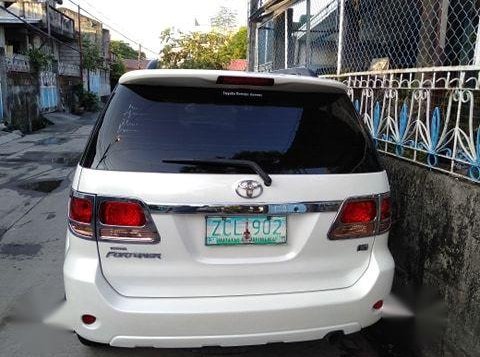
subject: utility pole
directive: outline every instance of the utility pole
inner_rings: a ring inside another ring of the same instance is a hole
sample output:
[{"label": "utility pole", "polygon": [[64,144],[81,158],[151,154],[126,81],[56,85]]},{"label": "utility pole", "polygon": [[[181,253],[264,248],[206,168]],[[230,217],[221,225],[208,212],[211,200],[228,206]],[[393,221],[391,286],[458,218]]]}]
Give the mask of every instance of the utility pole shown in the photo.
[{"label": "utility pole", "polygon": [[49,42],[52,53],[53,51],[53,41],[51,37],[51,28],[50,9],[50,5],[48,1],[46,1],[45,4],[45,8],[47,27],[47,31],[49,38]]},{"label": "utility pole", "polygon": [[139,44],[138,50],[137,65],[137,69],[140,69],[141,68],[140,64],[141,56],[141,44]]},{"label": "utility pole", "polygon": [[[480,66],[480,19],[479,22],[477,26],[477,30],[476,43],[474,55],[474,65],[476,66]],[[478,153],[477,154],[478,156]]]},{"label": "utility pole", "polygon": [[80,13],[81,9],[79,4],[78,7],[77,11],[78,31],[78,44],[79,48],[80,66],[80,76],[82,83],[82,87],[83,85],[83,59],[82,42],[81,23],[81,15]]},{"label": "utility pole", "polygon": [[345,0],[340,0],[339,26],[338,44],[337,55],[337,70],[336,75],[340,75],[342,71],[343,50],[344,38],[344,28],[345,6]]},{"label": "utility pole", "polygon": [[306,66],[308,69],[311,63],[311,52],[312,54],[311,47],[311,0],[306,0],[306,52],[305,50],[306,58]]},{"label": "utility pole", "polygon": [[47,32],[50,37],[51,35],[50,18],[50,7],[49,2],[45,2],[46,19],[47,25]]}]

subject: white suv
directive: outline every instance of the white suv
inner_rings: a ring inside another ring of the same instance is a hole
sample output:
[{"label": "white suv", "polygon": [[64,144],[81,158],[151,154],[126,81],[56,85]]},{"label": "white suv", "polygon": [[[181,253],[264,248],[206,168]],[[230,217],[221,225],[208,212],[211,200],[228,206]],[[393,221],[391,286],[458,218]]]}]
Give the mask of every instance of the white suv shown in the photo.
[{"label": "white suv", "polygon": [[371,138],[347,96],[345,85],[332,81],[295,76],[216,71],[174,70],[145,70],[131,72],[123,76],[96,124],[72,183],[64,271],[66,299],[56,316],[58,322],[75,331],[83,343],[97,342],[118,346],[188,347],[246,345],[319,339],[332,332],[353,333],[381,319],[383,300],[389,295],[393,277],[394,263],[387,246],[390,217],[389,185],[386,173],[381,167]]}]

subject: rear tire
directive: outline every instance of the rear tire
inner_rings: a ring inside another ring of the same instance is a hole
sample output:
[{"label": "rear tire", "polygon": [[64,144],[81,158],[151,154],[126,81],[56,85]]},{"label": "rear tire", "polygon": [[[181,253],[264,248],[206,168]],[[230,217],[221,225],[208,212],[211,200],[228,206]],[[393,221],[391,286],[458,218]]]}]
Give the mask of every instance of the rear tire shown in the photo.
[{"label": "rear tire", "polygon": [[77,334],[76,335],[80,343],[85,346],[97,348],[102,348],[109,346],[108,344],[97,342],[86,339],[81,336]]}]

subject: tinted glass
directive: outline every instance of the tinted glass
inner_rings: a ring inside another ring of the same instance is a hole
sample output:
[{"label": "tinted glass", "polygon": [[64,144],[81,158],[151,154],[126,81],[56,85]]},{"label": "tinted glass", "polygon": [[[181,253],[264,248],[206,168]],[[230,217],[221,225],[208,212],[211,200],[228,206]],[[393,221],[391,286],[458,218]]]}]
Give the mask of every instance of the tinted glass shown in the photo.
[{"label": "tinted glass", "polygon": [[168,163],[164,160],[188,160],[237,159],[256,161],[268,174],[312,174],[366,172],[379,171],[380,167],[370,139],[357,116],[351,103],[345,94],[331,93],[289,93],[270,91],[192,88],[169,88],[154,86],[131,86],[119,85],[102,119],[95,131],[82,161],[83,166],[104,170],[153,172],[250,173],[248,168],[200,164],[202,165]]}]

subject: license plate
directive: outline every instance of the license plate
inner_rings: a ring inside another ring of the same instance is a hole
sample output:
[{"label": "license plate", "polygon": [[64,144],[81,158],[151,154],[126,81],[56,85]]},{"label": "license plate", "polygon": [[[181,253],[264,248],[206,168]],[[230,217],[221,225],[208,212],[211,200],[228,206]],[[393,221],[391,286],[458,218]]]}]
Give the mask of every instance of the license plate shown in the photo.
[{"label": "license plate", "polygon": [[266,245],[285,244],[287,239],[286,216],[231,216],[227,217],[206,217],[206,245],[242,245],[246,244],[261,245]]}]

